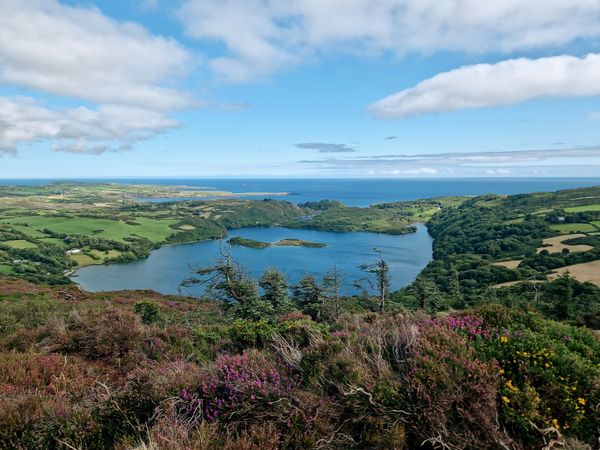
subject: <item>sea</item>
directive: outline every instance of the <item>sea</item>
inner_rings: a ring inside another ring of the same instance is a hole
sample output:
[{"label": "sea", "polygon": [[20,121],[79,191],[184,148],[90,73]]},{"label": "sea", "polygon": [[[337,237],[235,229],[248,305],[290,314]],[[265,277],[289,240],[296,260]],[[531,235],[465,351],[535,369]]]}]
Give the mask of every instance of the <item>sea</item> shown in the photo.
[{"label": "sea", "polygon": [[271,197],[298,203],[328,199],[337,200],[352,206],[366,206],[377,203],[411,200],[444,196],[480,195],[493,193],[498,194],[513,194],[560,190],[581,187],[600,185],[600,178],[526,178],[444,179],[338,179],[264,178],[260,179],[248,178],[96,178],[59,180],[55,179],[8,179],[0,180],[0,184],[41,185],[59,181],[98,182],[136,184],[174,185],[237,193],[239,198],[257,198],[242,195],[249,192],[287,193],[291,195]]}]

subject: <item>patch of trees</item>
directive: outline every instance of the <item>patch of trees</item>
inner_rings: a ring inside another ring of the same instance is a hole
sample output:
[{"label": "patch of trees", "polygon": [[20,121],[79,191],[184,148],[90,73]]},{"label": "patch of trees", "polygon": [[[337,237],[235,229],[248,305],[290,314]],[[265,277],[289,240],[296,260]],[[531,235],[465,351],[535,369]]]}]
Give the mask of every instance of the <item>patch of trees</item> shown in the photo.
[{"label": "patch of trees", "polygon": [[546,250],[542,250],[540,253],[524,258],[520,265],[523,267],[528,267],[541,272],[546,272],[553,269],[570,265],[588,262],[600,259],[600,248],[595,248],[585,252],[570,252],[566,249],[559,253],[550,253]]},{"label": "patch of trees", "polygon": [[[353,309],[350,305],[357,299],[342,296],[343,273],[334,266],[330,271],[324,274],[320,280],[313,275],[308,275],[299,280],[296,285],[289,285],[284,274],[274,268],[268,269],[256,280],[251,277],[246,269],[234,260],[229,251],[223,251],[222,256],[215,265],[194,270],[191,276],[181,284],[182,287],[203,286],[207,297],[218,300],[223,303],[224,310],[232,319],[253,320],[273,320],[277,317],[298,310],[320,322],[335,322],[343,312]],[[365,277],[357,282],[363,294],[362,299],[373,310],[384,311],[389,298],[390,288],[389,267],[381,256],[377,261],[360,267],[365,273]]]},{"label": "patch of trees", "polygon": [[551,233],[547,224],[542,218],[530,215],[526,216],[521,223],[507,223],[508,213],[503,207],[495,208],[477,205],[473,199],[456,208],[443,210],[434,216],[428,224],[429,233],[436,239],[433,246],[434,258],[439,259],[452,255],[469,253],[496,259],[531,254],[542,244],[542,238]]}]

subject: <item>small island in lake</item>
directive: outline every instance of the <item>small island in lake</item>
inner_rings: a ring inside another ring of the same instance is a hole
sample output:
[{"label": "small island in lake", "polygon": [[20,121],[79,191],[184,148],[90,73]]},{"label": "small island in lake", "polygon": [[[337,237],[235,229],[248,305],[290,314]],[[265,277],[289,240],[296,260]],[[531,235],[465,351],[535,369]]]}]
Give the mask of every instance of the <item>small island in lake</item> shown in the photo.
[{"label": "small island in lake", "polygon": [[273,246],[293,246],[302,247],[321,248],[326,247],[326,243],[314,242],[292,238],[283,239],[273,244],[266,242],[251,239],[240,237],[233,237],[228,240],[228,244],[234,245],[245,246],[247,247],[261,249]]},{"label": "small island in lake", "polygon": [[286,238],[288,239],[283,239],[272,245],[279,246],[299,246],[306,247],[321,248],[326,247],[326,243],[314,242],[292,238]]},{"label": "small island in lake", "polygon": [[232,245],[244,246],[247,247],[261,249],[266,248],[271,246],[271,244],[266,242],[240,237],[234,237],[230,238],[227,242]]}]

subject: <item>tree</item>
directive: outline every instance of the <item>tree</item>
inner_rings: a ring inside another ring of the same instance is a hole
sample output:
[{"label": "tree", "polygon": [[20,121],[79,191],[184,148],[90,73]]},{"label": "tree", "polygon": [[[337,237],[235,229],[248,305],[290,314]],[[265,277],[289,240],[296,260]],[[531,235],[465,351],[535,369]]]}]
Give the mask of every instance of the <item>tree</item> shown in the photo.
[{"label": "tree", "polygon": [[369,275],[365,278],[358,281],[356,285],[360,287],[366,295],[368,295],[368,291],[365,286],[365,282],[370,288],[370,289],[375,291],[375,294],[378,300],[378,307],[380,312],[384,312],[386,303],[390,288],[389,266],[382,256],[382,252],[377,249],[373,249],[379,256],[379,260],[373,263],[362,265],[358,267]]},{"label": "tree", "polygon": [[307,275],[300,280],[297,285],[293,287],[292,292],[293,301],[296,306],[306,314],[310,315],[315,320],[320,320],[322,310],[321,310],[323,290],[313,275]]},{"label": "tree", "polygon": [[263,292],[262,298],[271,304],[275,313],[278,314],[283,314],[289,312],[293,309],[293,306],[288,295],[288,285],[284,275],[276,269],[270,268],[265,271],[259,279],[258,283]]},{"label": "tree", "polygon": [[461,290],[459,275],[456,264],[452,263],[450,270],[451,274],[450,283],[450,289],[452,298],[452,302],[454,307],[462,308],[465,306]]},{"label": "tree", "polygon": [[205,286],[205,292],[222,301],[225,311],[233,317],[250,320],[270,319],[274,314],[273,305],[267,300],[258,295],[258,287],[253,279],[247,275],[246,270],[240,265],[232,260],[230,248],[225,250],[221,248],[222,257],[218,259],[215,265],[193,271],[193,276],[183,281],[180,285],[186,287],[200,284]]},{"label": "tree", "polygon": [[553,282],[548,287],[549,294],[552,296],[555,303],[554,308],[555,315],[558,320],[565,320],[570,319],[573,315],[574,310],[573,287],[573,279],[569,272],[567,271],[559,277]]},{"label": "tree", "polygon": [[418,307],[426,311],[429,309],[429,304],[431,296],[431,290],[424,276],[421,273],[416,279],[413,286],[414,293],[418,303]]},{"label": "tree", "polygon": [[322,283],[322,299],[321,308],[322,314],[327,320],[336,321],[339,317],[342,311],[342,304],[341,289],[343,278],[343,273],[334,265],[333,269],[329,271],[323,276]]}]

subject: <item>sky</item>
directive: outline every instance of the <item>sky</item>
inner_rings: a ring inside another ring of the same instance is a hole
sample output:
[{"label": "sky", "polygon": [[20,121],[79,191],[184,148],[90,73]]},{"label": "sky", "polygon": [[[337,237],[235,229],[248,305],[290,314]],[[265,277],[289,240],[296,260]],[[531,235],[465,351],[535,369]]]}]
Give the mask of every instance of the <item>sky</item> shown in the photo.
[{"label": "sky", "polygon": [[0,0],[0,178],[167,177],[332,177],[353,178],[556,177],[600,177],[600,0],[304,0]]}]

